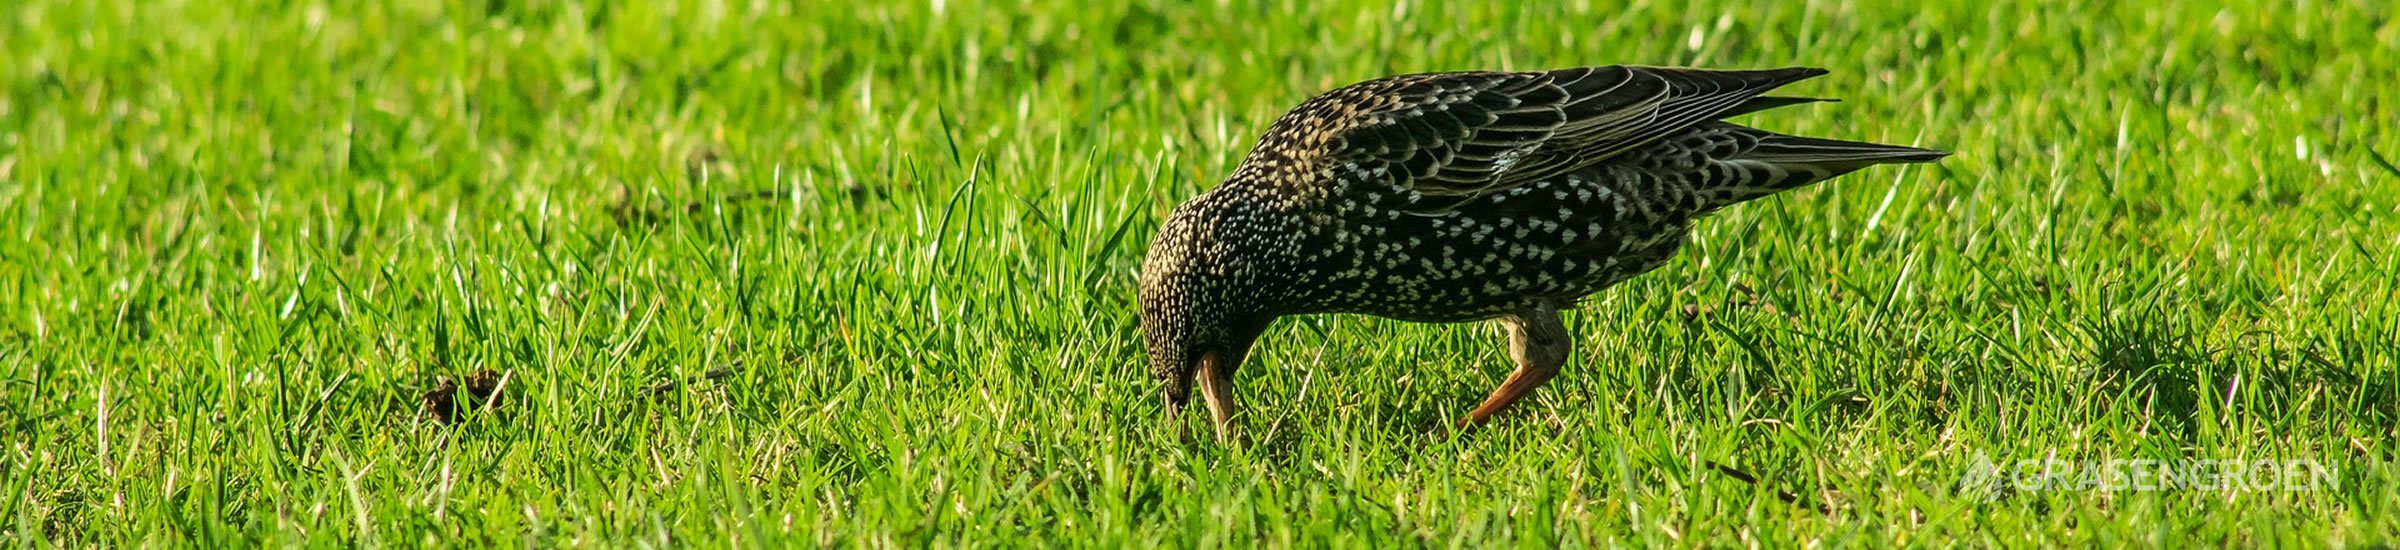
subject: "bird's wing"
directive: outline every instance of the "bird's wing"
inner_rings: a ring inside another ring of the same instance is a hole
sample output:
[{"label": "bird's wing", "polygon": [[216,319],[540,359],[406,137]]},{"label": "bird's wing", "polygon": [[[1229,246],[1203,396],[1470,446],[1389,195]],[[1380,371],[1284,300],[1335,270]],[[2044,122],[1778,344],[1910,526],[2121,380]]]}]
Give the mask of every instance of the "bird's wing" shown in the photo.
[{"label": "bird's wing", "polygon": [[[1582,169],[1687,128],[1736,112],[1771,89],[1826,72],[1813,68],[1731,71],[1609,66],[1526,73],[1442,73],[1399,76],[1359,83],[1313,98],[1279,120],[1245,162],[1245,169],[1261,170],[1266,177],[1293,177],[1328,171],[1351,171],[1388,182],[1428,213],[1442,212],[1479,196]],[[1786,98],[1757,108],[1800,102]]]}]

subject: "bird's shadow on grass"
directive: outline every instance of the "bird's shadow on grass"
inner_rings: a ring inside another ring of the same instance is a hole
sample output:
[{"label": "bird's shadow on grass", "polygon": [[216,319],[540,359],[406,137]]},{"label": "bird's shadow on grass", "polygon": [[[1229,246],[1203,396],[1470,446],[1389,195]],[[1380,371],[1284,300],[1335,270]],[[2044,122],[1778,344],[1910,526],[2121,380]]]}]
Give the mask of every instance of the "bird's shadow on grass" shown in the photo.
[{"label": "bird's shadow on grass", "polygon": [[[1323,400],[1306,400],[1247,410],[1236,422],[1234,444],[1245,448],[1256,459],[1300,468],[1306,460],[1304,449],[1324,449],[1328,438],[1357,440],[1331,443],[1336,446],[1354,445],[1365,447],[1428,450],[1452,448],[1471,441],[1477,432],[1490,430],[1493,426],[1462,428],[1456,424],[1466,407],[1443,407],[1439,403],[1456,402],[1471,405],[1483,398],[1483,390],[1464,383],[1454,389],[1442,389],[1439,396],[1410,396],[1405,399],[1378,398],[1361,404],[1335,405]],[[1188,441],[1213,441],[1204,420],[1193,423]],[[1494,419],[1495,424],[1535,421],[1525,415],[1504,414]],[[1342,407],[1350,410],[1330,410],[1326,407]],[[1325,423],[1330,416],[1341,420]]]}]

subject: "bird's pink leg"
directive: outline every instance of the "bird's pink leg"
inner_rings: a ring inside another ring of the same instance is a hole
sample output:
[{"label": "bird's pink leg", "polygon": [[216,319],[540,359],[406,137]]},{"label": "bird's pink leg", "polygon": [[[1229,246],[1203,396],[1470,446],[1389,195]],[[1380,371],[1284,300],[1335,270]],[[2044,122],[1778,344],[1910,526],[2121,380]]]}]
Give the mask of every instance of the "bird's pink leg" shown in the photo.
[{"label": "bird's pink leg", "polygon": [[1518,366],[1500,386],[1464,419],[1459,422],[1460,427],[1479,425],[1525,396],[1555,376],[1571,351],[1571,341],[1555,308],[1547,304],[1538,304],[1522,309],[1503,320],[1510,334],[1511,355]]}]

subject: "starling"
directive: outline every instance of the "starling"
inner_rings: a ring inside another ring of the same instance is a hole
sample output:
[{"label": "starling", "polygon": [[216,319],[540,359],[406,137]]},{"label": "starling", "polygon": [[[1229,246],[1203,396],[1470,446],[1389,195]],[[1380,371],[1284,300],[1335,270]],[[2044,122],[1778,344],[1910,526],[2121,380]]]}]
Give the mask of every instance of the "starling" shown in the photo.
[{"label": "starling", "polygon": [[1393,76],[1345,86],[1307,100],[1274,122],[1224,183],[1176,207],[1155,236],[1140,274],[1140,321],[1154,375],[1162,380],[1168,421],[1176,420],[1196,378],[1222,438],[1236,409],[1231,379],[1257,338],[1277,317],[1307,314],[1361,314],[1417,322],[1450,323],[1497,319],[1506,325],[1516,369],[1460,425],[1480,424],[1554,376],[1568,357],[1571,342],[1558,313],[1585,296],[1663,265],[1685,241],[1695,219],[1725,207],[1883,163],[1935,161],[1948,153],[1927,149],[1784,135],[1722,121],[1732,116],[1827,99],[1763,95],[1770,90],[1827,72],[1821,69],[1721,70],[1610,66],[1535,72],[1457,72]]}]

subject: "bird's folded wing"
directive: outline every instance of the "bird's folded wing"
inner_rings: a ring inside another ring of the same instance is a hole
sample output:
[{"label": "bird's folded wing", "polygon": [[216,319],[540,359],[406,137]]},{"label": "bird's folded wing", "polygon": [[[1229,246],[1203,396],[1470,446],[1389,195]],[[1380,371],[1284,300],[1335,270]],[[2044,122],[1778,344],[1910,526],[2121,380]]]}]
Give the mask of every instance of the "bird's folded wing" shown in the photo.
[{"label": "bird's folded wing", "polygon": [[[1475,197],[1583,169],[1685,129],[1747,108],[1746,103],[1777,87],[1825,73],[1813,68],[1729,71],[1610,66],[1527,73],[1442,73],[1400,76],[1361,83],[1326,93],[1291,111],[1271,129],[1249,161],[1266,169],[1341,170],[1385,180],[1429,211],[1445,210]],[[1788,99],[1768,103],[1789,104],[1801,101]]]}]

